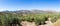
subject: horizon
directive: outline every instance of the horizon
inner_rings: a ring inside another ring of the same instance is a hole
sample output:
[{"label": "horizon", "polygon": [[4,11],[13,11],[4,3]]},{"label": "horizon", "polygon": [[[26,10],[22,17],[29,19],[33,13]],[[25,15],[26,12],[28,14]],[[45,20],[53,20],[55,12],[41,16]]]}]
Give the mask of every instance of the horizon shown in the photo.
[{"label": "horizon", "polygon": [[0,11],[5,11],[6,10],[10,11],[23,10],[35,10],[33,9],[42,10],[47,10],[52,11],[50,10],[55,11],[56,11],[60,12],[60,0],[0,0]]}]

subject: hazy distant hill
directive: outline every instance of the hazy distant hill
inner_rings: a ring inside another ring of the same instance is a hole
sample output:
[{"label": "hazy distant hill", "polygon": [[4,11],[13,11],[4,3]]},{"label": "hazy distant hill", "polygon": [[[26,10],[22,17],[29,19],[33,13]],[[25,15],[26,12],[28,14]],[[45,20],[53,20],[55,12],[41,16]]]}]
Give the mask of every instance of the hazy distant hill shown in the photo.
[{"label": "hazy distant hill", "polygon": [[25,14],[36,13],[58,13],[54,11],[49,11],[37,10],[22,10],[14,11],[10,11],[6,10],[8,11],[4,11],[2,12],[9,13],[16,13],[20,14],[21,13]]}]

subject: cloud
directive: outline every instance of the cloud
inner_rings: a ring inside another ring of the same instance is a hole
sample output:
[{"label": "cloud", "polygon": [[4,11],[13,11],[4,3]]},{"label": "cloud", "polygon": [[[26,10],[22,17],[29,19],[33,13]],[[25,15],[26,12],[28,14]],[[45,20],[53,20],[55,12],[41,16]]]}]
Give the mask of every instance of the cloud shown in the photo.
[{"label": "cloud", "polygon": [[4,11],[9,9],[0,9],[0,11]]}]

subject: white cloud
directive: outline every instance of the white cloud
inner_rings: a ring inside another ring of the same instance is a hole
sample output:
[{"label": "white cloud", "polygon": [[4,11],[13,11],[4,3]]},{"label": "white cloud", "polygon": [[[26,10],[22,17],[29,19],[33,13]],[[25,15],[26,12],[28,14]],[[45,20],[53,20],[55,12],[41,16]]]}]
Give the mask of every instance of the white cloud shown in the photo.
[{"label": "white cloud", "polygon": [[0,11],[4,11],[9,9],[0,9]]}]

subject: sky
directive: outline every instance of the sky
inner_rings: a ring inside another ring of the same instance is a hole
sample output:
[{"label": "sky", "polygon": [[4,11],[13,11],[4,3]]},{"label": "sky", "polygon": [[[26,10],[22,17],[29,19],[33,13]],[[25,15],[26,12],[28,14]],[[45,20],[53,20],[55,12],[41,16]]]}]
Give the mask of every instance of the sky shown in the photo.
[{"label": "sky", "polygon": [[4,11],[7,10],[11,11],[20,10],[37,10],[35,9],[40,10],[51,10],[56,11],[60,11],[60,0],[0,0],[0,11]]}]

